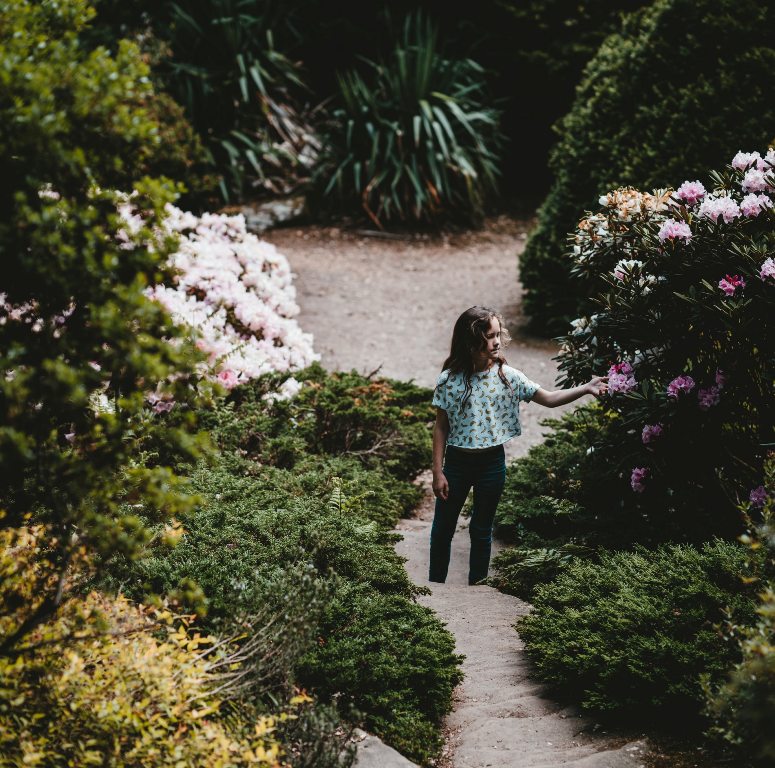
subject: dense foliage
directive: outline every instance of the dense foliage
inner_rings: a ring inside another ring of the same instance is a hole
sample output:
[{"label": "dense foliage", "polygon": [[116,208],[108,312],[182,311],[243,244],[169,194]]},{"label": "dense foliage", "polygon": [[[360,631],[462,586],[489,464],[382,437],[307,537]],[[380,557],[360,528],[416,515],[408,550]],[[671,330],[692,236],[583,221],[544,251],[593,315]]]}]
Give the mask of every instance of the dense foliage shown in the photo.
[{"label": "dense foliage", "polygon": [[110,584],[121,585],[137,598],[156,593],[170,594],[204,615],[203,626],[227,634],[234,625],[273,606],[283,609],[288,579],[300,569],[313,581],[305,589],[323,589],[326,600],[293,610],[294,622],[272,645],[283,649],[283,676],[325,700],[333,700],[344,717],[359,722],[417,761],[428,762],[440,750],[439,722],[450,706],[452,689],[460,677],[453,640],[432,613],[413,602],[417,592],[393,548],[392,525],[418,501],[418,490],[407,481],[430,461],[429,392],[409,384],[348,374],[327,374],[317,365],[295,375],[300,385],[294,396],[283,400],[276,396],[289,374],[266,375],[234,389],[225,403],[200,417],[219,449],[218,456],[191,472],[191,484],[202,502],[181,520],[185,531],[174,550],[153,545],[139,561],[113,560]]},{"label": "dense foliage", "polygon": [[[191,345],[170,345],[164,340],[177,332],[167,315],[143,293],[146,285],[165,279],[162,267],[175,242],[158,234],[163,205],[172,198],[173,186],[144,176],[161,142],[160,128],[143,107],[153,95],[147,68],[135,46],[122,42],[114,57],[101,47],[88,52],[79,45],[78,34],[93,14],[86,2],[38,3],[15,0],[0,8],[0,56],[5,63],[0,79],[0,245],[5,261],[0,311],[0,505],[5,513],[0,526],[16,529],[29,521],[42,527],[35,598],[2,640],[2,650],[9,650],[40,622],[48,619],[78,580],[64,575],[83,550],[132,552],[148,535],[138,516],[121,503],[126,500],[144,506],[149,517],[171,516],[188,506],[168,462],[144,460],[150,451],[176,457],[196,454],[197,446],[185,408],[194,393],[189,384],[194,359]],[[150,417],[145,394],[158,384],[179,403],[177,426],[162,424]],[[117,209],[123,199],[116,190],[138,189],[132,205],[141,215],[135,230],[122,229]]]},{"label": "dense foliage", "polygon": [[454,215],[475,220],[481,216],[485,196],[496,189],[499,144],[498,111],[489,106],[483,70],[471,59],[453,60],[444,56],[436,27],[420,13],[408,16],[390,57],[382,61],[365,60],[366,74],[354,69],[339,77],[339,104],[333,113],[334,123],[324,137],[325,150],[317,174],[323,197],[331,196],[345,211],[363,211],[376,226],[399,221],[431,221]]},{"label": "dense foliage", "polygon": [[603,191],[626,184],[645,189],[667,186],[679,178],[694,178],[708,167],[717,167],[740,146],[760,146],[772,139],[775,107],[770,96],[775,86],[775,48],[770,34],[775,10],[771,5],[751,1],[659,0],[646,9],[628,16],[620,33],[609,36],[588,66],[571,110],[558,126],[560,140],[551,153],[550,166],[555,181],[540,211],[538,225],[521,260],[521,280],[527,289],[526,308],[536,328],[553,333],[562,332],[568,321],[588,308],[584,284],[570,279],[571,262],[567,255],[567,234]]},{"label": "dense foliage", "polygon": [[[275,767],[283,753],[275,732],[280,721],[268,715],[242,725],[227,717],[223,702],[233,695],[239,664],[226,676],[219,669],[234,659],[229,647],[191,629],[189,617],[133,605],[121,597],[114,599],[93,592],[81,600],[69,601],[54,621],[38,627],[21,646],[19,655],[0,658],[0,750],[3,765],[55,766],[82,765],[172,766],[185,768],[203,765],[227,768],[246,766]],[[34,600],[36,553],[42,528],[0,533],[0,573],[3,577],[0,635],[12,630],[19,600]]]},{"label": "dense foliage", "polygon": [[750,622],[753,618],[755,590],[741,584],[741,576],[749,567],[746,549],[741,545],[716,541],[699,549],[686,545],[665,545],[657,549],[601,554],[599,564],[577,559],[552,582],[536,588],[533,612],[519,622],[519,629],[540,676],[552,684],[575,693],[586,707],[632,716],[645,713],[666,719],[679,711],[685,724],[698,715],[704,699],[700,679],[702,674],[719,681],[738,654],[717,627],[728,616],[733,622]]},{"label": "dense foliage", "polygon": [[722,738],[742,755],[754,758],[762,766],[771,764],[775,756],[775,738],[766,724],[771,723],[775,706],[775,530],[773,526],[773,512],[775,508],[775,455],[770,455],[765,483],[753,493],[747,506],[749,512],[766,522],[744,538],[755,554],[763,549],[766,567],[763,576],[756,584],[759,595],[756,622],[743,627],[733,625],[729,627],[731,635],[739,642],[742,658],[732,669],[726,680],[716,687],[711,683],[706,683],[708,698],[708,712],[714,719],[711,733]]}]

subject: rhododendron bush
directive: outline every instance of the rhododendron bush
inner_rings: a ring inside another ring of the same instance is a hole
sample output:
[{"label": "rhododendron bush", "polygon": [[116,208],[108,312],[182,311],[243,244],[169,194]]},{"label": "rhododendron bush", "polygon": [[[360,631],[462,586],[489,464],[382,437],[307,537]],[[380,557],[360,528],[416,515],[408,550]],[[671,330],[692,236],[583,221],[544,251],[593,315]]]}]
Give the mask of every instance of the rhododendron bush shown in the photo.
[{"label": "rhododendron bush", "polygon": [[559,364],[566,383],[581,383],[594,373],[608,373],[610,386],[603,409],[616,415],[605,445],[595,446],[594,461],[608,462],[624,506],[635,507],[664,534],[676,525],[687,533],[732,532],[739,523],[734,504],[761,485],[764,452],[773,442],[773,383],[775,379],[775,211],[775,149],[763,154],[739,152],[725,170],[711,174],[707,181],[687,180],[674,190],[643,193],[633,189],[616,189],[600,199],[601,208],[580,221],[572,250],[575,277],[586,282],[599,307],[593,315],[575,320],[562,340]]},{"label": "rhododendron bush", "polygon": [[[165,229],[180,236],[180,243],[169,264],[178,272],[173,285],[156,285],[148,293],[164,306],[176,321],[191,328],[197,346],[208,357],[202,373],[214,378],[229,389],[242,382],[269,372],[285,372],[304,368],[319,358],[313,351],[311,334],[303,333],[294,317],[299,313],[289,262],[274,246],[246,230],[244,217],[207,213],[199,217],[168,204]],[[132,221],[132,214],[125,213],[125,219]]]}]

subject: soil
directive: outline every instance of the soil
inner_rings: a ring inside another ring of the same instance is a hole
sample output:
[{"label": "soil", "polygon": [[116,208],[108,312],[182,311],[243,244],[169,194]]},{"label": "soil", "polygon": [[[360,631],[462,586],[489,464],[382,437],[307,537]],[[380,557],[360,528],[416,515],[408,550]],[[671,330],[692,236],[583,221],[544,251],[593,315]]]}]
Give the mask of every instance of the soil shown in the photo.
[{"label": "soil", "polygon": [[[294,273],[302,329],[313,333],[324,366],[332,371],[353,369],[433,386],[447,352],[454,321],[463,310],[475,303],[500,310],[513,339],[505,354],[509,363],[549,390],[555,388],[557,347],[554,342],[530,336],[525,330],[517,268],[531,222],[501,217],[489,220],[481,231],[453,234],[389,237],[330,228],[308,227],[273,230],[263,235],[289,258]],[[651,762],[648,743],[632,735],[610,734],[592,721],[552,701],[533,677],[514,624],[531,606],[487,586],[468,587],[466,578],[468,543],[464,518],[454,539],[450,576],[446,584],[427,583],[427,549],[433,502],[427,472],[418,480],[425,485],[425,499],[413,519],[401,521],[398,552],[407,559],[407,569],[414,582],[431,589],[421,600],[438,614],[456,638],[457,651],[465,656],[465,679],[455,692],[454,710],[446,721],[447,745],[440,765],[444,768],[551,768],[568,765],[577,768],[643,768]],[[560,413],[530,403],[521,407],[523,434],[507,444],[507,457],[517,458],[543,439],[541,419]]]}]

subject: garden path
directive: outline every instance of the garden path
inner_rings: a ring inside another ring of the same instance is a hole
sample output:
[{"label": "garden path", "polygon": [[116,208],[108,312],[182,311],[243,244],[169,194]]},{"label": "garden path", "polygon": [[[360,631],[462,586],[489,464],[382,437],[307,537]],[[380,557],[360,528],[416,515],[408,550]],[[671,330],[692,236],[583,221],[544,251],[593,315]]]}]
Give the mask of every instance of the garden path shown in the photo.
[{"label": "garden path", "polygon": [[[367,373],[380,367],[380,374],[432,387],[448,347],[452,326],[460,312],[474,303],[501,309],[514,339],[506,353],[510,363],[550,389],[554,387],[556,345],[524,334],[516,266],[526,235],[527,223],[502,218],[491,220],[481,232],[387,240],[328,228],[278,229],[265,234],[288,258],[296,275],[301,327],[315,334],[315,347],[327,369],[354,369]],[[443,762],[449,768],[555,768],[635,768],[642,765],[644,745],[592,731],[592,723],[550,701],[532,678],[522,645],[512,626],[516,618],[529,610],[528,604],[488,587],[466,586],[467,537],[463,520],[453,543],[453,558],[449,581],[420,599],[440,616],[455,636],[458,652],[465,655],[465,680],[456,690],[454,710],[446,721],[447,745]],[[427,547],[434,502],[425,476],[426,497],[415,517],[398,525],[404,539],[396,546],[416,584],[427,585]],[[523,407],[523,436],[508,443],[508,457],[518,457],[543,438],[539,421],[550,413],[534,403]],[[370,765],[387,765],[385,756]]]}]

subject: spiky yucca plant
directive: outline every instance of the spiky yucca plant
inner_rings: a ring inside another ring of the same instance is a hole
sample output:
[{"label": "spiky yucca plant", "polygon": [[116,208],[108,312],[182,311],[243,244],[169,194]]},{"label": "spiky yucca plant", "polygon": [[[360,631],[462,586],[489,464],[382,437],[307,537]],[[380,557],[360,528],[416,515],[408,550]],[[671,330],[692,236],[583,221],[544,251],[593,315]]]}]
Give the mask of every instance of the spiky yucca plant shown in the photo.
[{"label": "spiky yucca plant", "polygon": [[393,221],[430,221],[446,215],[475,220],[481,216],[485,196],[496,189],[501,138],[498,127],[500,112],[487,103],[487,92],[483,68],[470,59],[450,60],[441,55],[437,31],[429,19],[419,13],[407,17],[390,59],[378,62],[364,59],[367,72],[351,71],[339,76],[339,106],[334,112],[334,120],[324,144],[326,153],[317,176],[324,199],[345,209],[361,208],[378,228]]}]

